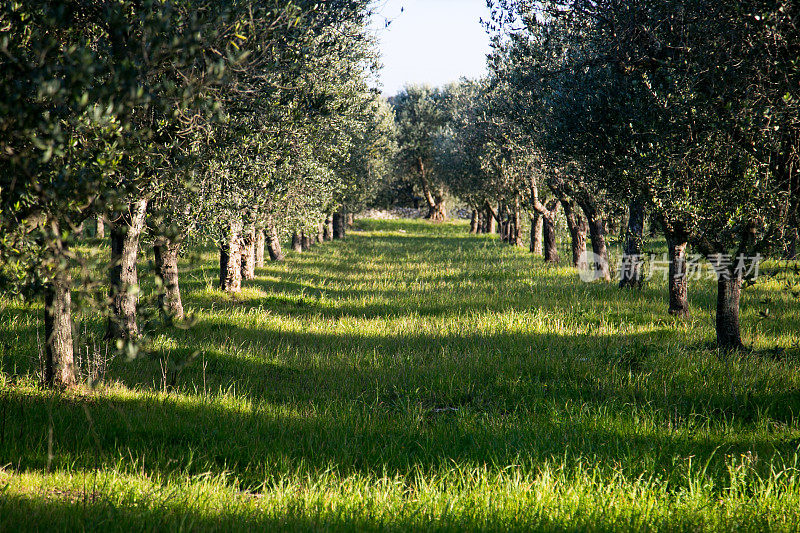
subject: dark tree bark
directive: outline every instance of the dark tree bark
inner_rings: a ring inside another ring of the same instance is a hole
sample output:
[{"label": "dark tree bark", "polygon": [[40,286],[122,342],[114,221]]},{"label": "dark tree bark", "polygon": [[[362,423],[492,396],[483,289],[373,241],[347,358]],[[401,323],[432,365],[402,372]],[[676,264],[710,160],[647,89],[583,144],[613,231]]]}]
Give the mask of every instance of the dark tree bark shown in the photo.
[{"label": "dark tree bark", "polygon": [[669,295],[669,313],[678,316],[689,316],[688,293],[688,285],[686,255],[686,250],[688,243],[688,235],[681,231],[665,231],[665,235],[668,249],[669,271],[668,289]]},{"label": "dark tree bark", "polygon": [[499,203],[497,211],[498,227],[500,237],[501,241],[506,242],[508,241],[508,220],[505,203]]},{"label": "dark tree bark", "polygon": [[556,236],[555,225],[555,210],[551,211],[551,216],[542,216],[543,226],[543,235],[544,261],[548,263],[558,263],[559,259]]},{"label": "dark tree bark", "polygon": [[605,238],[605,220],[592,202],[583,201],[581,205],[587,220],[591,245],[594,255],[594,265],[588,265],[595,269],[595,275],[596,279],[601,279],[607,282],[611,280],[608,253]]},{"label": "dark tree bark", "polygon": [[145,224],[148,199],[142,199],[131,204],[126,211],[115,214],[110,222],[111,226],[111,251],[109,275],[109,297],[111,305],[111,312],[107,324],[106,339],[118,339],[127,340],[137,338],[139,334],[137,318],[138,283],[137,263],[140,239]]},{"label": "dark tree bark", "polygon": [[719,277],[718,284],[716,318],[716,326],[717,344],[719,348],[725,351],[739,350],[743,348],[743,344],[741,340],[739,316],[742,279],[739,275],[724,276]]},{"label": "dark tree bark", "polygon": [[49,387],[69,387],[76,383],[76,377],[74,361],[73,330],[71,311],[71,287],[72,281],[68,268],[56,269],[53,278],[44,286],[45,358],[42,378],[45,385]]},{"label": "dark tree bark", "polygon": [[490,235],[496,233],[496,226],[498,215],[494,211],[490,203],[486,202],[485,206],[486,228],[486,233]]},{"label": "dark tree bark", "polygon": [[332,241],[334,238],[334,215],[328,214],[326,217],[324,225],[324,241]]},{"label": "dark tree bark", "polygon": [[242,266],[242,280],[251,280],[255,279],[256,255],[256,231],[254,223],[248,224],[243,233],[242,240],[242,250],[241,254]]},{"label": "dark tree bark", "polygon": [[559,199],[552,199],[546,205],[540,200],[537,180],[533,177],[529,183],[530,189],[530,203],[534,211],[540,214],[542,218],[542,227],[544,254],[544,261],[550,263],[558,263],[559,260],[557,248],[555,227],[557,211],[560,204]]},{"label": "dark tree bark", "polygon": [[333,218],[333,233],[334,239],[344,239],[346,236],[346,225],[344,212],[340,210],[334,213]]},{"label": "dark tree bark", "polygon": [[476,211],[477,215],[477,226],[476,233],[481,234],[485,233],[485,219],[484,210],[480,209]]},{"label": "dark tree bark", "polygon": [[432,191],[427,176],[427,170],[421,157],[418,161],[419,170],[420,184],[422,188],[423,194],[428,206],[428,212],[425,218],[434,221],[444,221],[446,218],[446,209],[444,203],[443,197],[441,193]]},{"label": "dark tree bark", "polygon": [[266,240],[265,231],[263,227],[259,225],[256,230],[255,251],[255,263],[257,268],[263,268],[265,264],[265,254]]},{"label": "dark tree bark", "polygon": [[312,241],[310,237],[306,234],[304,230],[302,230],[300,236],[300,237],[301,244],[303,251],[307,251],[311,249],[312,245]]},{"label": "dark tree bark", "polygon": [[302,253],[303,251],[302,243],[302,239],[300,235],[295,231],[292,235],[292,250],[297,253]]},{"label": "dark tree bark", "polygon": [[434,197],[434,205],[429,207],[429,212],[425,218],[436,222],[441,222],[447,220],[447,213],[445,203],[443,198],[441,194],[435,194]]},{"label": "dark tree bark", "polygon": [[521,247],[524,246],[522,235],[521,208],[519,196],[515,198],[514,208],[512,212],[512,227],[510,237],[510,241],[512,245]]},{"label": "dark tree bark", "polygon": [[620,272],[620,288],[641,288],[642,284],[642,263],[641,258],[643,242],[645,212],[643,199],[637,196],[630,203],[625,245]]},{"label": "dark tree bark", "polygon": [[588,231],[588,226],[586,220],[577,208],[576,210],[573,200],[562,198],[561,203],[564,212],[571,238],[572,266],[582,270],[588,269],[586,255],[586,235]]},{"label": "dark tree bark", "polygon": [[182,320],[185,316],[180,292],[178,263],[179,253],[181,245],[180,241],[174,242],[165,237],[158,237],[154,245],[154,250],[156,274],[161,280],[161,286],[159,294],[159,306],[163,314],[172,320]]},{"label": "dark tree bark", "polygon": [[471,210],[470,230],[470,234],[477,234],[478,232],[479,221],[478,218],[478,211],[474,209]]},{"label": "dark tree bark", "polygon": [[283,261],[285,257],[281,245],[274,219],[270,214],[265,221],[265,228],[267,248],[271,261],[276,262]]},{"label": "dark tree bark", "polygon": [[533,212],[530,217],[531,232],[530,247],[530,251],[532,254],[541,256],[543,254],[542,243],[542,231],[543,221],[542,216],[537,212]]},{"label": "dark tree bark", "polygon": [[95,237],[99,239],[105,239],[105,230],[104,215],[97,215],[96,222],[96,228]]},{"label": "dark tree bark", "polygon": [[241,273],[242,259],[241,245],[242,239],[242,223],[241,219],[235,218],[229,222],[228,230],[224,236],[220,246],[220,288],[228,293],[240,293],[242,286],[242,271]]}]

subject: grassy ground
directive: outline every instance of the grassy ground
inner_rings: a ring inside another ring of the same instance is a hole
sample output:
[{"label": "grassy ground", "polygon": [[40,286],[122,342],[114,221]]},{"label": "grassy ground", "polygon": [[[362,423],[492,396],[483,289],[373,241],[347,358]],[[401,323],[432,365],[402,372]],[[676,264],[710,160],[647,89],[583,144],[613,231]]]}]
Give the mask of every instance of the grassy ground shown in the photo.
[{"label": "grassy ground", "polygon": [[261,270],[240,296],[232,299],[215,289],[214,253],[206,253],[183,273],[184,299],[196,322],[190,330],[153,326],[153,343],[133,362],[118,358],[105,365],[106,351],[97,340],[103,325],[91,315],[81,321],[83,369],[95,377],[95,386],[58,395],[35,387],[40,310],[0,299],[0,530],[36,529],[149,530],[507,530],[794,530],[800,529],[800,367],[800,305],[774,280],[749,289],[743,299],[744,339],[754,350],[745,356],[721,357],[712,349],[714,288],[708,281],[691,285],[692,319],[680,320],[667,316],[664,284],[654,282],[640,292],[620,292],[615,286],[581,283],[572,268],[543,266],[540,260],[488,237],[468,236],[464,225],[363,221],[345,242],[330,243]]}]

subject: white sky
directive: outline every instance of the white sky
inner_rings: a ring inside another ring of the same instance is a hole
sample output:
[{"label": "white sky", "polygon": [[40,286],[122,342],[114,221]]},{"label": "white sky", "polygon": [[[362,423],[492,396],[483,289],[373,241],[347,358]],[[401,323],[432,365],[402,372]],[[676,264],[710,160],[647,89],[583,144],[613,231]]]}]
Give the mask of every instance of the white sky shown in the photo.
[{"label": "white sky", "polygon": [[[384,68],[382,73],[383,91],[386,96],[394,95],[407,84],[426,84],[438,86],[457,80],[462,77],[475,78],[482,76],[486,70],[486,55],[489,51],[489,38],[479,20],[490,17],[485,0],[375,0],[376,14],[372,22],[377,29]],[[384,29],[386,19],[393,21],[391,25]]]}]

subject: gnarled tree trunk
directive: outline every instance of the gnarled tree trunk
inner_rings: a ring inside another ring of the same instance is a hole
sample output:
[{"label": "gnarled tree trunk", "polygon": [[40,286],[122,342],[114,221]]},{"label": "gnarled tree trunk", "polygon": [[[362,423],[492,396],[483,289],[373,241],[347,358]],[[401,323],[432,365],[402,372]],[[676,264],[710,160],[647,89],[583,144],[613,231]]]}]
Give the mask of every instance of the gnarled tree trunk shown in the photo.
[{"label": "gnarled tree trunk", "polygon": [[485,205],[486,229],[486,233],[490,235],[496,233],[497,215],[488,201]]},{"label": "gnarled tree trunk", "polygon": [[324,224],[324,241],[332,241],[334,238],[334,215],[329,213],[326,217]]},{"label": "gnarled tree trunk", "polygon": [[300,235],[295,231],[292,235],[292,240],[291,242],[292,246],[292,250],[297,253],[302,253],[303,251],[302,243],[302,239]]},{"label": "gnarled tree trunk", "polygon": [[595,272],[595,279],[601,279],[605,281],[611,281],[608,253],[605,238],[605,221],[602,215],[597,211],[593,205],[583,204],[581,206],[587,219],[591,244],[594,256],[593,261],[595,265],[588,265],[593,268]]},{"label": "gnarled tree trunk", "polygon": [[312,245],[312,241],[310,237],[306,234],[304,230],[302,230],[300,236],[301,244],[303,251],[307,251],[311,249]]},{"label": "gnarled tree trunk", "polygon": [[346,224],[345,215],[344,211],[340,210],[333,214],[333,233],[334,239],[344,239],[346,236]]},{"label": "gnarled tree trunk", "polygon": [[483,210],[481,209],[476,211],[477,215],[477,224],[476,233],[481,234],[485,233],[485,218]]},{"label": "gnarled tree trunk", "polygon": [[242,287],[242,271],[241,273],[242,259],[241,245],[242,239],[242,222],[240,218],[235,217],[228,223],[228,229],[220,245],[220,288],[226,292],[232,294],[240,292]]},{"label": "gnarled tree trunk", "polygon": [[743,348],[740,333],[739,313],[742,279],[740,275],[722,275],[718,280],[716,319],[717,346],[721,349],[726,351],[739,350]]},{"label": "gnarled tree trunk", "polygon": [[533,212],[530,217],[531,232],[530,247],[530,251],[532,254],[541,256],[543,252],[542,247],[542,235],[543,217],[537,212]]},{"label": "gnarled tree trunk", "polygon": [[688,285],[686,255],[686,250],[688,243],[688,237],[684,232],[676,231],[675,232],[665,231],[665,236],[667,241],[669,265],[668,270],[669,313],[678,316],[689,316],[688,293]]},{"label": "gnarled tree trunk", "polygon": [[520,199],[518,195],[515,199],[514,208],[512,212],[510,243],[515,246],[523,246],[521,212]]},{"label": "gnarled tree trunk", "polygon": [[478,211],[474,209],[471,210],[470,229],[470,234],[477,234],[478,232],[479,221],[478,218]]},{"label": "gnarled tree trunk", "polygon": [[507,209],[505,203],[500,203],[498,206],[497,215],[499,232],[501,241],[508,242],[508,224]]},{"label": "gnarled tree trunk", "polygon": [[444,221],[446,218],[446,211],[442,194],[441,193],[432,191],[427,176],[425,165],[421,157],[418,161],[420,181],[424,197],[427,203],[429,209],[425,218],[434,221]]},{"label": "gnarled tree trunk", "polygon": [[285,257],[281,245],[274,219],[271,214],[266,218],[265,227],[267,248],[271,261],[276,262],[283,261]]},{"label": "gnarled tree trunk", "polygon": [[241,254],[242,262],[242,276],[243,280],[251,280],[255,279],[256,258],[256,231],[254,223],[249,223],[244,231],[242,239],[242,250]]},{"label": "gnarled tree trunk", "polygon": [[138,282],[137,263],[140,238],[145,224],[148,199],[140,199],[130,205],[126,211],[114,214],[111,221],[111,251],[109,275],[109,295],[111,311],[107,324],[106,339],[135,339],[139,334],[137,320]]},{"label": "gnarled tree trunk", "polygon": [[548,263],[559,263],[559,258],[557,246],[555,222],[555,211],[549,216],[542,216],[543,226],[543,237],[544,261]]},{"label": "gnarled tree trunk", "polygon": [[184,319],[184,311],[180,292],[178,263],[181,241],[174,242],[165,237],[157,237],[154,246],[154,251],[156,274],[161,279],[161,286],[159,294],[159,306],[162,312],[171,319],[180,320]]},{"label": "gnarled tree trunk", "polygon": [[641,257],[644,238],[643,238],[645,214],[644,203],[641,197],[636,196],[630,203],[625,245],[620,272],[620,288],[641,288],[642,282],[642,262]]},{"label": "gnarled tree trunk", "polygon": [[265,264],[265,254],[266,240],[265,231],[262,225],[258,225],[256,230],[255,251],[255,263],[257,268],[263,268]]},{"label": "gnarled tree trunk", "polygon": [[74,362],[73,329],[71,310],[71,290],[72,280],[68,268],[59,268],[54,273],[54,277],[44,286],[45,358],[42,378],[45,385],[49,387],[70,387],[76,382],[76,375]]},{"label": "gnarled tree trunk", "polygon": [[575,205],[573,201],[562,197],[561,204],[564,212],[571,238],[572,266],[582,270],[588,269],[586,254],[586,235],[588,231],[588,226],[586,220],[579,210],[575,209]]}]

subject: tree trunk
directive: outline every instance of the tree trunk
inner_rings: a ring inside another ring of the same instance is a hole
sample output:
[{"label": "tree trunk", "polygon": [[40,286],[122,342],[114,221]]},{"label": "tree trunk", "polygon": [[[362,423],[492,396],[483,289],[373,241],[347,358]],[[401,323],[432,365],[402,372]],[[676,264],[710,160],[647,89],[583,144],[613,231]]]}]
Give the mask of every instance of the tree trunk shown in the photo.
[{"label": "tree trunk", "polygon": [[324,243],[325,239],[325,224],[321,222],[318,226],[318,229],[316,238],[316,242],[319,243]]},{"label": "tree trunk", "polygon": [[154,245],[154,250],[156,274],[161,280],[161,286],[159,294],[159,306],[163,314],[172,320],[183,320],[184,313],[179,285],[179,279],[178,260],[181,243],[171,241],[164,237],[159,237]]},{"label": "tree trunk", "polygon": [[543,216],[543,237],[544,257],[544,261],[548,263],[559,263],[555,227],[555,216]]},{"label": "tree trunk", "polygon": [[334,215],[328,214],[326,217],[324,225],[324,240],[328,241],[332,241],[334,238]]},{"label": "tree trunk", "polygon": [[724,351],[739,350],[743,348],[740,333],[739,313],[740,307],[741,286],[742,280],[740,274],[731,276],[719,276],[718,285],[716,323],[717,346]]},{"label": "tree trunk", "polygon": [[474,209],[471,210],[470,229],[470,234],[477,234],[478,232],[479,221],[478,218],[478,211]]},{"label": "tree trunk", "polygon": [[685,234],[679,233],[673,233],[665,232],[668,247],[669,273],[668,285],[669,297],[669,313],[678,316],[689,316],[688,295],[688,284],[686,258],[686,251],[688,238]]},{"label": "tree trunk", "polygon": [[611,280],[608,254],[605,239],[605,219],[592,209],[583,209],[586,216],[589,229],[590,239],[594,256],[594,265],[588,265],[594,268],[595,272],[595,279],[601,279],[607,282]]},{"label": "tree trunk", "polygon": [[333,235],[335,239],[344,239],[346,235],[345,220],[344,212],[340,210],[333,214]]},{"label": "tree trunk", "polygon": [[249,223],[243,233],[242,240],[242,250],[241,254],[242,266],[242,280],[251,280],[255,279],[255,275],[256,259],[255,254],[256,232],[254,223]]},{"label": "tree trunk", "polygon": [[44,289],[45,305],[45,358],[42,378],[45,385],[49,387],[68,387],[74,384],[76,380],[74,361],[73,333],[71,311],[71,287],[72,281],[68,268],[63,268],[56,271],[52,280],[46,284]]},{"label": "tree trunk", "polygon": [[571,238],[572,266],[584,271],[588,268],[586,252],[586,236],[588,229],[587,223],[585,217],[576,209],[573,201],[566,199],[562,199],[561,201]]},{"label": "tree trunk", "polygon": [[111,221],[111,250],[109,278],[109,296],[112,311],[107,324],[106,339],[120,339],[127,340],[137,338],[139,334],[137,322],[138,281],[137,264],[140,238],[145,225],[148,200],[142,199],[130,205],[127,211],[115,215]]},{"label": "tree trunk", "polygon": [[265,252],[266,240],[265,231],[263,227],[259,225],[256,231],[255,250],[255,263],[257,268],[263,268],[265,264]]},{"label": "tree trunk", "polygon": [[292,235],[292,249],[294,252],[301,253],[303,252],[302,241],[301,236],[295,231]]},{"label": "tree trunk", "polygon": [[304,230],[302,232],[301,230],[300,238],[301,244],[303,251],[307,251],[311,249],[312,245],[312,241],[310,237],[306,234]]},{"label": "tree trunk", "polygon": [[530,218],[531,231],[530,250],[532,254],[541,256],[543,252],[542,247],[542,231],[543,221],[542,217],[538,212],[534,212]]},{"label": "tree trunk", "polygon": [[418,161],[419,169],[420,183],[423,191],[423,195],[427,203],[429,210],[425,218],[434,221],[444,221],[446,218],[446,211],[442,195],[439,193],[434,194],[431,189],[427,178],[426,169],[421,157]]},{"label": "tree trunk", "polygon": [[499,227],[500,239],[504,242],[508,242],[509,230],[509,218],[507,215],[507,207],[504,202],[498,205],[498,209],[497,213],[499,218]]},{"label": "tree trunk", "polygon": [[241,270],[242,262],[242,253],[241,249],[242,237],[242,222],[240,218],[235,218],[229,222],[228,232],[224,237],[220,247],[220,288],[226,292],[231,294],[240,293],[242,286],[242,274]]},{"label": "tree trunk", "polygon": [[271,261],[276,262],[283,261],[285,257],[283,253],[277,229],[273,218],[270,214],[266,220],[265,224],[267,248]]},{"label": "tree trunk", "polygon": [[97,215],[96,222],[96,228],[95,237],[99,239],[105,239],[105,229],[104,216],[101,214]]},{"label": "tree trunk", "polygon": [[436,222],[441,222],[447,220],[447,215],[446,208],[443,197],[439,194],[434,196],[434,204],[431,206],[429,206],[429,212],[425,218]]},{"label": "tree trunk", "polygon": [[490,235],[496,233],[496,219],[493,210],[487,201],[485,213],[486,221],[486,233]]},{"label": "tree trunk", "polygon": [[349,228],[353,226],[354,222],[354,214],[350,212],[347,212],[345,218],[347,227]]},{"label": "tree trunk", "polygon": [[514,209],[512,215],[512,221],[511,244],[520,247],[524,245],[522,236],[521,207],[518,195],[515,199]]},{"label": "tree trunk", "polygon": [[629,205],[629,212],[626,236],[626,241],[620,271],[620,288],[641,288],[642,282],[642,262],[641,258],[643,242],[644,222],[645,215],[644,204],[641,198],[637,196]]}]

